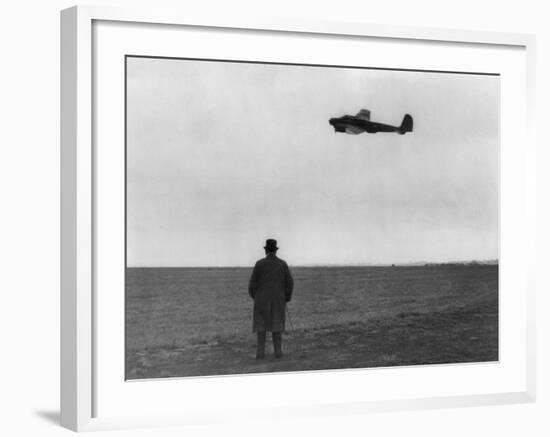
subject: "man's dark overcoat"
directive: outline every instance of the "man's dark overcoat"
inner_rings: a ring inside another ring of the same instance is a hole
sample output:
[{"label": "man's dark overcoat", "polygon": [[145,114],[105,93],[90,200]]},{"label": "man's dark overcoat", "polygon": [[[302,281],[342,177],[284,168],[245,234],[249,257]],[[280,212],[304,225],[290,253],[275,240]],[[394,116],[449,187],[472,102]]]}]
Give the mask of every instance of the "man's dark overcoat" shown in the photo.
[{"label": "man's dark overcoat", "polygon": [[253,322],[253,332],[265,331],[278,332],[283,332],[285,329],[285,316],[286,302],[290,301],[293,290],[293,279],[287,264],[285,261],[277,257],[274,253],[270,253],[264,258],[258,261],[255,265],[249,283],[249,294],[254,299]]}]

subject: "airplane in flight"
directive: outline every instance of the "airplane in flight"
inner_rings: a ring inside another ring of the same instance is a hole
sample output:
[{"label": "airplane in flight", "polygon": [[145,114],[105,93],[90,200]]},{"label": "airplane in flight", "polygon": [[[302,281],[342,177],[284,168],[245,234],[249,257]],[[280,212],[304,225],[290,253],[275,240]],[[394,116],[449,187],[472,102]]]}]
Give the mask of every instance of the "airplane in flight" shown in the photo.
[{"label": "airplane in flight", "polygon": [[355,135],[365,132],[369,133],[386,132],[396,132],[401,135],[413,131],[413,118],[408,114],[405,115],[400,126],[393,126],[377,122],[370,121],[370,111],[362,108],[356,116],[349,115],[345,115],[341,117],[333,118],[329,119],[329,124],[333,126],[336,132],[340,132]]}]

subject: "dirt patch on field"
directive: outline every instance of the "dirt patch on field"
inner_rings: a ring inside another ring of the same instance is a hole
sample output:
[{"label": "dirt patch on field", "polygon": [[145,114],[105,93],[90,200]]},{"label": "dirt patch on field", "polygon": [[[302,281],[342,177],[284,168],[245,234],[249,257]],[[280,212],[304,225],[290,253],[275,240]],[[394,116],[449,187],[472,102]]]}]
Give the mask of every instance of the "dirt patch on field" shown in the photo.
[{"label": "dirt patch on field", "polygon": [[429,312],[405,311],[394,317],[308,328],[298,329],[285,334],[283,344],[285,355],[282,359],[274,359],[269,352],[265,360],[255,360],[255,339],[254,334],[218,336],[208,340],[191,342],[183,346],[175,344],[128,350],[126,358],[126,376],[130,379],[215,375],[355,368],[450,363],[498,361],[498,312],[496,303],[484,303],[439,311]]}]

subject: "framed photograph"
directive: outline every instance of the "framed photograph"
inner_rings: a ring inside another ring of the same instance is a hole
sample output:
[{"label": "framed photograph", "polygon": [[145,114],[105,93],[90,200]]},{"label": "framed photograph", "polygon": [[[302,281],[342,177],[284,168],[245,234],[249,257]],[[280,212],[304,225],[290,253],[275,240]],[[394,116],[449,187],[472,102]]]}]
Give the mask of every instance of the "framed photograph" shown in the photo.
[{"label": "framed photograph", "polygon": [[61,424],[74,430],[200,423],[267,417],[529,402],[534,401],[534,145],[532,135],[534,37],[530,35],[287,20],[208,17],[76,6],[61,12],[62,92],[62,353]]}]

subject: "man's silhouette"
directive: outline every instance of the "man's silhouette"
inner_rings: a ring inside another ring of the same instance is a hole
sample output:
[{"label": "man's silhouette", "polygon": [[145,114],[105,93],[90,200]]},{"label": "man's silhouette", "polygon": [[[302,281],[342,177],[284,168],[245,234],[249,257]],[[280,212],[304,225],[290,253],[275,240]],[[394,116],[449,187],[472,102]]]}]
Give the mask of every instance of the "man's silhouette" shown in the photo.
[{"label": "man's silhouette", "polygon": [[275,255],[278,249],[276,240],[268,239],[264,247],[266,257],[256,262],[249,283],[249,296],[254,299],[253,322],[253,332],[257,333],[257,349],[256,358],[261,359],[265,357],[266,330],[272,332],[275,355],[276,359],[282,357],[282,333],[285,329],[285,315],[286,303],[291,300],[293,289],[293,280],[286,262]]}]

